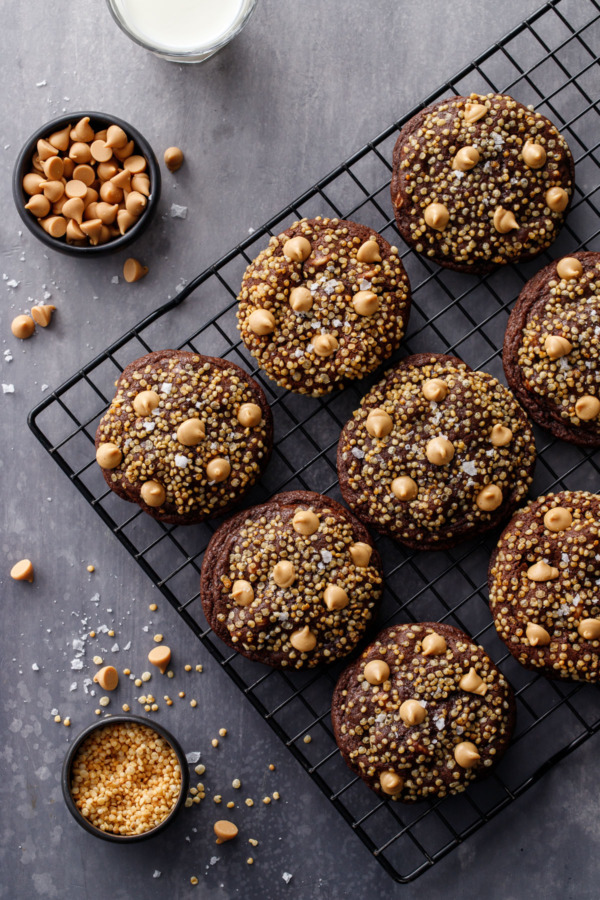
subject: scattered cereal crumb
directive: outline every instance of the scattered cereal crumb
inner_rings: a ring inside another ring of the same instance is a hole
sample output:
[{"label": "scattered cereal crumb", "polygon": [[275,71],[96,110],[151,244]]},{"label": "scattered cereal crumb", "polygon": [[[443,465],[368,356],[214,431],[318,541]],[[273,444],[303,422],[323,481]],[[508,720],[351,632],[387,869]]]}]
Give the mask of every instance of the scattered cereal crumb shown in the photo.
[{"label": "scattered cereal crumb", "polygon": [[193,668],[189,665],[185,665],[184,668],[185,671],[187,672],[191,671],[191,668]]},{"label": "scattered cereal crumb", "polygon": [[178,694],[179,698],[183,699],[184,697],[185,699],[185,692],[181,691]]},{"label": "scattered cereal crumb", "polygon": [[163,635],[161,634],[155,634],[153,639],[155,643],[159,643],[163,641]]},{"label": "scattered cereal crumb", "polygon": [[198,879],[196,876],[192,876],[190,879],[190,883],[193,885],[197,885],[198,883]]},{"label": "scattered cereal crumb", "polygon": [[268,767],[270,771],[274,771],[275,769],[275,765],[270,763]]},{"label": "scattered cereal crumb", "polygon": [[158,608],[157,604],[153,603],[149,605],[149,610],[152,611],[156,611]]},{"label": "scattered cereal crumb", "polygon": [[150,672],[146,671],[147,672],[143,672],[141,678],[143,682],[146,682],[150,680],[152,676]]},{"label": "scattered cereal crumb", "polygon": [[226,805],[227,805],[227,808],[231,809],[235,807],[235,803],[233,801],[229,801]]},{"label": "scattered cereal crumb", "polygon": [[258,846],[258,842],[257,840],[253,838],[249,838],[249,843],[253,846],[255,847]]},{"label": "scattered cereal crumb", "polygon": [[265,796],[263,799],[263,804],[268,805],[271,803],[271,799],[269,796]]},{"label": "scattered cereal crumb", "polygon": [[227,734],[227,729],[223,728],[222,727],[219,731],[219,735],[224,738]]},{"label": "scattered cereal crumb", "polygon": [[245,803],[248,807],[252,807],[254,805],[254,801],[250,798],[245,799]]},{"label": "scattered cereal crumb", "polygon": [[196,766],[194,770],[196,774],[200,775],[204,774],[206,770],[204,764],[199,764],[201,765]]},{"label": "scattered cereal crumb", "polygon": [[93,658],[93,663],[97,665],[102,665],[103,662],[103,658],[97,655],[96,654]]},{"label": "scattered cereal crumb", "polygon": [[122,705],[122,710],[125,712],[129,712],[130,710],[130,709],[129,705],[125,703],[125,704]]},{"label": "scattered cereal crumb", "polygon": [[65,717],[65,719],[63,721],[63,725],[67,727],[68,727],[72,724],[71,723],[70,717]]},{"label": "scattered cereal crumb", "polygon": [[203,671],[203,666],[201,665],[196,665],[196,667],[195,667],[197,672],[202,673]]},{"label": "scattered cereal crumb", "polygon": [[303,741],[306,745],[307,744],[311,743],[312,739],[311,735],[308,734],[304,736]]},{"label": "scattered cereal crumb", "polygon": [[91,564],[87,566],[87,570],[89,573],[93,573],[95,570],[95,566]]},{"label": "scattered cereal crumb", "polygon": [[232,781],[232,787],[237,790],[241,788],[241,783],[240,779],[236,778]]},{"label": "scattered cereal crumb", "polygon": [[109,705],[110,703],[110,698],[107,696],[102,696],[98,702],[99,702],[100,706],[105,707]]},{"label": "scattered cereal crumb", "polygon": [[170,671],[167,671],[167,676],[168,678],[172,678],[174,677],[174,673],[172,670],[168,670]]},{"label": "scattered cereal crumb", "polygon": [[213,802],[216,804],[220,804],[222,801],[222,796],[217,794],[213,798]]},{"label": "scattered cereal crumb", "polygon": [[252,865],[254,863],[254,859],[251,857],[249,857],[246,861],[248,865]]},{"label": "scattered cereal crumb", "polygon": [[197,705],[197,701],[194,699],[193,698],[190,702],[190,706],[193,708],[195,708]]},{"label": "scattered cereal crumb", "polygon": [[212,746],[216,749],[219,745],[219,741],[217,740],[219,739],[213,738],[211,742]]},{"label": "scattered cereal crumb", "polygon": [[59,723],[61,722],[61,716],[57,714],[54,717],[54,722],[58,724]]},{"label": "scattered cereal crumb", "polygon": [[278,800],[280,799],[280,795],[277,791],[272,794],[273,799]]}]

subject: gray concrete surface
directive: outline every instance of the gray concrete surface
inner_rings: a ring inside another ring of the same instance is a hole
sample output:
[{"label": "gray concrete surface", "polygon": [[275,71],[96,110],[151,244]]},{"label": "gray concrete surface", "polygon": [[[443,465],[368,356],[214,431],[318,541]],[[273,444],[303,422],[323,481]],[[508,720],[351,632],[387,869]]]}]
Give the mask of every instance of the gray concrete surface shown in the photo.
[{"label": "gray concrete surface", "polygon": [[[99,0],[78,0],[77,4],[1,1],[2,111],[0,153],[2,164],[1,271],[19,283],[15,289],[0,281],[0,345],[14,356],[10,364],[0,355],[0,381],[14,384],[14,393],[1,395],[2,564],[0,574],[0,767],[0,898],[37,898],[227,898],[402,897],[453,898],[596,898],[600,876],[597,738],[590,741],[520,800],[412,886],[395,885],[149,582],[33,438],[25,425],[28,410],[43,397],[42,384],[54,387],[173,292],[182,278],[190,278],[502,35],[539,4],[539,0],[453,0],[352,0],[262,0],[244,34],[207,64],[187,68],[165,63],[126,40]],[[123,664],[141,671],[151,633],[163,632],[180,662],[203,663],[203,675],[177,673],[175,686],[200,699],[197,712],[182,702],[160,712],[160,720],[178,734],[187,750],[202,750],[210,792],[233,793],[228,786],[237,775],[258,805],[235,812],[243,833],[237,844],[216,848],[210,831],[218,810],[209,799],[189,812],[161,839],[131,847],[115,847],[90,838],[71,821],[60,795],[59,770],[71,737],[93,719],[96,700],[83,692],[81,677],[93,669],[87,651],[85,672],[71,672],[72,640],[86,611],[91,621],[115,624]],[[134,250],[151,267],[148,277],[136,286],[112,283],[128,252],[90,264],[47,252],[22,227],[10,199],[11,162],[31,130],[61,111],[87,107],[110,111],[137,124],[159,152],[174,142],[186,150],[186,164],[177,177],[165,177],[160,218]],[[11,317],[41,299],[45,289],[58,309],[53,325],[24,344],[11,338]],[[29,555],[36,565],[35,585],[15,584],[7,576],[13,561]],[[173,200],[190,207],[186,221],[165,216]],[[50,711],[55,707],[72,719],[71,729],[53,723]],[[230,732],[215,751],[209,742],[221,726]],[[266,808],[259,800],[276,789],[282,800]],[[188,879],[195,873],[201,884],[193,889]],[[88,601],[99,591],[99,606]]]}]

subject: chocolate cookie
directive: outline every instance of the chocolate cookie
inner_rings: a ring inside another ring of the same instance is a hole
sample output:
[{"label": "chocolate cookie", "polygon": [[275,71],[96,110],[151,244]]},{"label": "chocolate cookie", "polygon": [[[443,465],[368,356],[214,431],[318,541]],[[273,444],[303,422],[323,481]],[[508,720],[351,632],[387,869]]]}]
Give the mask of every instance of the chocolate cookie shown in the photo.
[{"label": "chocolate cookie", "polygon": [[410,308],[410,285],[397,250],[371,228],[348,221],[317,217],[296,222],[286,231],[270,240],[269,244],[248,267],[243,278],[239,299],[238,324],[244,343],[270,378],[284,388],[301,393],[319,396],[371,372],[397,348],[405,332]]},{"label": "chocolate cookie", "polygon": [[382,631],[357,660],[348,666],[337,683],[332,700],[332,718],[335,737],[345,762],[376,792],[404,802],[412,802],[429,797],[441,797],[463,791],[469,783],[489,773],[505,752],[514,728],[515,706],[511,687],[481,646],[474,644],[467,634],[452,626],[436,623],[399,624]]},{"label": "chocolate cookie", "polygon": [[490,561],[489,572],[490,605],[498,633],[516,659],[529,670],[541,669],[548,677],[596,682],[600,679],[600,499],[596,494],[567,491],[540,497],[518,512],[503,532]]},{"label": "chocolate cookie", "polygon": [[364,397],[359,408],[342,430],[337,453],[338,474],[343,498],[361,520],[409,547],[424,549],[447,548],[472,535],[493,528],[506,519],[526,495],[532,479],[535,460],[535,445],[529,422],[509,390],[488,373],[473,370],[456,357],[436,354],[418,354],[405,359]]},{"label": "chocolate cookie", "polygon": [[483,96],[472,94],[468,97],[452,97],[426,108],[411,119],[402,129],[394,148],[391,193],[398,229],[407,243],[440,265],[465,272],[485,273],[502,264],[530,259],[550,245],[558,235],[572,197],[574,182],[574,163],[566,141],[549,120],[506,95],[490,94]]},{"label": "chocolate cookie", "polygon": [[308,668],[346,656],[363,636],[382,591],[383,578],[380,558],[366,529],[342,506],[328,497],[311,492],[295,491],[276,495],[268,502],[237,514],[215,532],[206,551],[202,565],[201,598],[206,617],[214,632],[228,645],[250,659],[276,667],[292,669]]},{"label": "chocolate cookie", "polygon": [[537,423],[559,438],[582,446],[599,447],[600,441],[600,252],[580,252],[552,263],[545,267],[525,285],[509,318],[503,349],[503,362],[507,380],[521,403]]},{"label": "chocolate cookie", "polygon": [[150,353],[127,366],[116,383],[116,394],[96,433],[96,458],[110,487],[123,499],[137,503],[151,516],[166,523],[192,524],[223,513],[238,505],[264,469],[269,459],[272,446],[272,415],[263,391],[248,374],[232,362],[183,351],[166,350]]}]

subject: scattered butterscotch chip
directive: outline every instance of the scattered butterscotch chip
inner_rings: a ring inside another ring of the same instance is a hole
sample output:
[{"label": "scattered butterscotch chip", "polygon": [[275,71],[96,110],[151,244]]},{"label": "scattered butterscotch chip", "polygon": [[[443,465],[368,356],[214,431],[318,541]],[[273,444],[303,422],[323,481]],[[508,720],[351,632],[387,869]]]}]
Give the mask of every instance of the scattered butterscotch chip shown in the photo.
[{"label": "scattered butterscotch chip", "polygon": [[117,670],[112,666],[105,666],[95,674],[93,680],[104,690],[110,691],[115,690],[118,685],[119,678]]},{"label": "scattered butterscotch chip", "polygon": [[184,155],[180,148],[173,146],[166,149],[164,153],[164,158],[165,164],[170,172],[175,172],[182,166],[184,159]]},{"label": "scattered butterscotch chip", "polygon": [[31,316],[36,324],[42,327],[47,327],[50,323],[52,317],[52,313],[57,309],[54,305],[46,304],[48,305],[36,305],[31,308]]},{"label": "scattered butterscotch chip", "polygon": [[164,674],[171,659],[171,651],[169,647],[164,645],[152,649],[148,655],[149,662],[160,670],[161,674]]},{"label": "scattered butterscotch chip", "polygon": [[10,572],[10,575],[13,580],[20,581],[27,581],[32,583],[34,579],[34,571],[32,563],[29,559],[23,559],[13,565]]},{"label": "scattered butterscotch chip", "polygon": [[19,315],[12,320],[11,329],[12,334],[16,337],[23,340],[32,336],[35,330],[35,322],[29,315]]}]

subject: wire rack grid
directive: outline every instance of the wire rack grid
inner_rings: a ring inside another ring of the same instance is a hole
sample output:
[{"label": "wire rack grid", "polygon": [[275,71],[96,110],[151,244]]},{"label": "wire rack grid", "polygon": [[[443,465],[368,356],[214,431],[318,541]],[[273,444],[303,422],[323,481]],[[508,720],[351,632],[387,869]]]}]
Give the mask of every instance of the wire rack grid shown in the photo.
[{"label": "wire rack grid", "polygon": [[[235,300],[244,269],[269,238],[301,216],[330,215],[351,218],[375,228],[392,243],[398,242],[389,198],[390,160],[398,131],[419,109],[448,95],[505,90],[549,116],[565,134],[576,160],[576,191],[568,220],[550,254],[526,265],[506,267],[484,279],[440,269],[410,250],[402,253],[415,296],[408,331],[400,355],[425,351],[452,352],[502,379],[500,351],[509,311],[524,282],[549,260],[581,248],[600,250],[600,112],[594,99],[599,88],[600,6],[596,0],[552,0],[386,131],[374,139],[73,376],[32,411],[29,423],[35,435],[179,614],[244,693],[391,876],[402,883],[415,879],[535,783],[543,773],[600,729],[597,695],[592,687],[550,681],[519,666],[496,636],[487,602],[486,569],[495,536],[469,542],[449,552],[408,552],[384,537],[377,540],[385,565],[386,587],[382,609],[372,632],[394,621],[438,620],[457,625],[482,643],[515,688],[519,708],[513,744],[495,773],[456,797],[408,806],[380,799],[345,767],[333,739],[330,717],[331,692],[343,664],[305,673],[273,671],[230,651],[208,630],[198,598],[202,555],[218,522],[185,528],[161,525],[109,491],[94,460],[93,443],[96,427],[109,402],[116,377],[130,361],[150,351],[174,346],[220,356],[241,364],[260,381],[274,410],[276,447],[268,471],[248,499],[249,506],[283,490],[309,488],[340,499],[334,460],[339,432],[365,392],[382,373],[321,400],[286,393],[264,378],[239,340],[235,322]],[[600,471],[597,454],[558,442],[536,429],[538,458],[532,496],[555,489],[596,489]],[[189,334],[192,324],[202,319],[202,298],[222,296],[221,312]]]}]

